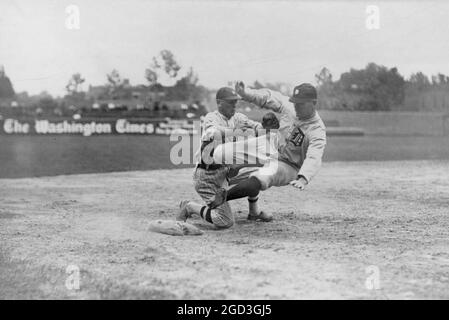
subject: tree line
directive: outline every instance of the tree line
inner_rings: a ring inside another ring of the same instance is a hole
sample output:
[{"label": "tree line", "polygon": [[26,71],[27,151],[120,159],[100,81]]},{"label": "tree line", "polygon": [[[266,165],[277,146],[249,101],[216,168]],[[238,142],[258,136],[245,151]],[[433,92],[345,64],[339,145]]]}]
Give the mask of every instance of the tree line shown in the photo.
[{"label": "tree line", "polygon": [[[407,80],[401,75],[396,67],[390,68],[370,62],[364,69],[352,69],[343,73],[338,80],[334,79],[329,69],[324,67],[315,76],[315,81],[318,89],[320,109],[358,111],[436,111],[449,112],[449,76],[440,73],[429,77],[421,72],[414,73]],[[199,84],[199,78],[192,67],[183,69],[170,50],[161,50],[158,55],[154,56],[144,74],[146,84],[131,86],[128,80],[121,76],[118,70],[114,69],[106,76],[106,83],[101,88],[100,97],[105,100],[109,99],[128,100],[132,99],[132,91],[136,88],[149,92],[155,97],[162,97],[167,101],[178,101],[191,102],[208,100],[211,95],[211,90]],[[92,103],[83,88],[86,79],[79,73],[74,73],[65,87],[67,94],[62,98],[55,99],[45,91],[36,96],[30,96],[25,92],[15,94],[7,76],[0,77],[0,101],[3,93],[7,93],[9,97],[15,96],[22,104],[40,107],[75,106],[86,106]],[[293,88],[291,84],[280,82],[261,82],[256,80],[251,86],[255,88],[267,87],[290,96]]]},{"label": "tree line", "polygon": [[373,111],[432,111],[449,112],[449,77],[440,73],[429,78],[421,72],[414,73],[407,80],[402,76],[396,67],[390,68],[370,62],[364,69],[351,69],[341,75],[339,80],[334,81],[331,73],[328,68],[323,68],[315,77],[319,94],[319,107],[323,109],[338,110]]},{"label": "tree line", "polygon": [[[117,69],[113,69],[110,73],[106,74],[106,82],[102,85],[96,86],[97,90],[95,95],[102,100],[116,100],[125,101],[133,99],[133,91],[143,92],[145,97],[144,101],[140,101],[137,97],[137,103],[141,102],[147,104],[158,104],[161,100],[168,101],[181,101],[187,103],[191,103],[200,102],[208,98],[210,90],[199,84],[199,78],[193,68],[182,68],[170,50],[161,50],[158,55],[153,57],[148,68],[145,69],[144,76],[147,82],[145,84],[131,85],[128,79],[122,77]],[[56,98],[44,91],[37,95],[29,95],[26,91],[15,93],[7,77],[0,77],[0,100],[14,100],[18,101],[20,106],[50,109],[53,108],[65,108],[69,107],[76,108],[87,108],[91,107],[94,100],[91,93],[86,91],[84,87],[86,80],[82,74],[78,72],[72,75],[65,86],[66,95]],[[147,97],[151,97],[151,101],[148,101]]]}]

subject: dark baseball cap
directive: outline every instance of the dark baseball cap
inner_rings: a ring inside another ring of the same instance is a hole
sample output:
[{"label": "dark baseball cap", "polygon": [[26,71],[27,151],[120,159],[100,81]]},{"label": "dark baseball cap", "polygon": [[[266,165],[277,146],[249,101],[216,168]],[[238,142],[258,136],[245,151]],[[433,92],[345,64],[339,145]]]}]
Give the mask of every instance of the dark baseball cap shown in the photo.
[{"label": "dark baseball cap", "polygon": [[311,101],[316,101],[317,99],[317,93],[316,88],[312,85],[308,83],[304,83],[295,87],[293,91],[293,96],[288,100],[291,102],[295,103]]},{"label": "dark baseball cap", "polygon": [[235,91],[234,89],[227,87],[223,87],[219,89],[216,94],[216,99],[225,100],[238,100],[242,99]]}]

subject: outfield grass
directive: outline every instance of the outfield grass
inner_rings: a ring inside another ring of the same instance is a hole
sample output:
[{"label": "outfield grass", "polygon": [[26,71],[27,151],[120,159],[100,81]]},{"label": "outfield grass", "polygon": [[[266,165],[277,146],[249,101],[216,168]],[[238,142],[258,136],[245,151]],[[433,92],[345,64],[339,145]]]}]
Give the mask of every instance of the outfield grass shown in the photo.
[{"label": "outfield grass", "polygon": [[[170,160],[170,150],[174,143],[169,141],[169,136],[129,136],[93,136],[89,137],[73,136],[0,136],[0,178],[12,178],[68,174],[160,169],[191,167],[193,164],[181,165],[174,165]],[[449,137],[381,136],[372,136],[350,137],[330,136],[323,161],[404,160],[449,159]]]}]

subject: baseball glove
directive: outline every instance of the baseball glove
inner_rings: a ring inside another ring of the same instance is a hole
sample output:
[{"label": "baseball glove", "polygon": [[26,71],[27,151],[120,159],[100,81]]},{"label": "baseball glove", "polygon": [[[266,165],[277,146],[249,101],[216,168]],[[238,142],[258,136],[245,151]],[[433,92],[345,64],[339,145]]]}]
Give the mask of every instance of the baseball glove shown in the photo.
[{"label": "baseball glove", "polygon": [[279,121],[275,114],[272,112],[267,112],[263,117],[262,121],[262,125],[264,129],[279,129]]}]

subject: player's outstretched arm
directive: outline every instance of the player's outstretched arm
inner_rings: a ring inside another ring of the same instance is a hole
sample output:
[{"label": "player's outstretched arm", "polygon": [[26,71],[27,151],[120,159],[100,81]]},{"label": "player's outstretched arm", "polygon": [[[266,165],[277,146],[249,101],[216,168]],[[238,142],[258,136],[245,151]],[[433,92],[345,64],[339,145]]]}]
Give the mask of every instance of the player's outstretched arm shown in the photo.
[{"label": "player's outstretched arm", "polygon": [[326,136],[325,129],[319,126],[311,136],[305,159],[298,173],[298,176],[303,176],[308,183],[312,180],[312,179],[318,172],[321,167],[323,154],[326,144]]},{"label": "player's outstretched arm", "polygon": [[251,89],[247,87],[242,81],[237,81],[235,87],[235,91],[246,101],[252,103],[261,108],[268,109],[277,113],[283,113],[288,112],[286,106],[289,105],[287,97],[278,92],[273,91],[269,89]]},{"label": "player's outstretched arm", "polygon": [[[239,131],[243,131],[249,128],[243,126],[243,124],[239,125],[241,126],[235,129],[220,125],[219,121],[212,113],[205,115],[203,126],[203,140],[207,140],[213,136],[219,134],[217,135],[229,136],[234,135],[238,135]],[[256,126],[259,124],[255,122],[255,124],[250,124]],[[238,121],[239,123],[243,121]]]}]

